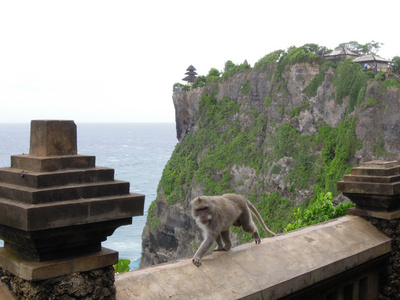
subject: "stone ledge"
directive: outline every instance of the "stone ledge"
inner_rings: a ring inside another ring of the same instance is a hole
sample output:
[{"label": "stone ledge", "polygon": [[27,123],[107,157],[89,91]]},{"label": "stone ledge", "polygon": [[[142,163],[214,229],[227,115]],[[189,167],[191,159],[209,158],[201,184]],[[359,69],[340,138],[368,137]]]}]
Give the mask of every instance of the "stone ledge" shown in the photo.
[{"label": "stone ledge", "polygon": [[11,168],[20,169],[27,171],[44,172],[54,171],[66,169],[74,169],[95,168],[95,156],[83,155],[76,155],[54,156],[44,156],[22,155],[12,155],[11,158]]},{"label": "stone ledge", "polygon": [[51,187],[38,189],[29,187],[23,187],[11,184],[0,182],[0,198],[3,198],[28,204],[39,204],[60,202],[69,200],[88,199],[92,198],[125,195],[129,194],[130,183],[125,181],[113,180],[114,181],[93,182],[80,184],[78,183],[61,186]]},{"label": "stone ledge", "polygon": [[105,181],[114,181],[114,169],[110,168],[102,167],[97,166],[97,167],[85,169],[76,169],[48,172],[26,172],[26,170],[10,168],[5,167],[0,169],[0,174],[1,182],[4,183],[17,185],[22,187],[39,188],[46,188],[58,186],[63,186],[71,184],[100,182]]},{"label": "stone ledge", "polygon": [[92,254],[57,260],[42,262],[35,262],[21,258],[3,248],[0,248],[0,266],[17,276],[18,276],[26,280],[33,281],[43,280],[65,275],[76,272],[82,272],[105,267],[115,265],[118,261],[118,252],[110,249],[104,248],[100,251]]},{"label": "stone ledge", "polygon": [[227,252],[216,252],[204,257],[202,266],[198,268],[193,265],[190,259],[186,259],[137,270],[116,276],[117,300],[135,299],[278,299],[312,285],[385,255],[391,251],[391,240],[363,218],[352,216],[346,216],[341,218],[301,229],[274,237],[263,239],[261,245],[247,244],[236,247]]},{"label": "stone ledge", "polygon": [[144,195],[133,193],[125,195],[121,195],[84,199],[70,200],[59,202],[38,204],[34,205],[22,203],[7,199],[0,198],[0,220],[2,220],[2,225],[13,227],[21,230],[34,231],[91,223],[126,218],[134,216],[142,215],[144,204]]},{"label": "stone ledge", "polygon": [[371,210],[359,209],[354,207],[349,209],[349,214],[362,217],[371,217],[380,219],[391,220],[400,219],[400,208],[399,210],[389,211],[375,211]]}]

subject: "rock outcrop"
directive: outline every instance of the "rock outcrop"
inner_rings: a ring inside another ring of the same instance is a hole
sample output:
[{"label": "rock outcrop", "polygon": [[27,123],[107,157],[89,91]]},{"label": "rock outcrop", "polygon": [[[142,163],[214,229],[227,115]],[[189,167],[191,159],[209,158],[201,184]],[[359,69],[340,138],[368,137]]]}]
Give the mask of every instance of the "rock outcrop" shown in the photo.
[{"label": "rock outcrop", "polygon": [[[265,201],[266,197],[274,193],[296,205],[309,199],[315,192],[315,184],[325,180],[334,186],[337,179],[324,172],[324,167],[327,159],[333,160],[344,154],[334,145],[327,146],[328,141],[320,140],[322,129],[334,131],[341,126],[341,130],[354,125],[354,134],[355,150],[347,155],[344,164],[350,167],[363,162],[377,159],[394,160],[400,159],[400,100],[400,89],[396,87],[383,88],[382,81],[370,80],[355,106],[350,95],[337,98],[336,67],[330,67],[323,71],[319,62],[304,62],[289,65],[278,72],[275,66],[264,68],[259,67],[237,74],[221,82],[211,84],[185,92],[181,91],[173,94],[176,117],[177,136],[180,142],[174,152],[171,160],[175,159],[175,155],[184,155],[187,161],[192,159],[191,155],[196,155],[192,162],[195,166],[193,173],[204,167],[204,158],[215,154],[216,147],[209,145],[203,149],[187,150],[194,145],[185,142],[189,134],[198,134],[216,119],[206,119],[207,110],[204,106],[204,95],[213,95],[214,106],[224,100],[240,108],[227,114],[220,131],[221,135],[232,130],[235,134],[232,140],[245,131],[252,135],[252,143],[246,151],[253,151],[256,157],[250,163],[247,158],[240,162],[226,159],[232,164],[210,175],[213,182],[227,182],[221,190],[234,192],[248,196],[253,195],[257,201]],[[167,190],[166,180],[181,170],[168,170],[168,164],[160,182],[157,199],[150,209],[153,221],[149,218],[143,233],[143,251],[141,261],[141,267],[193,255],[202,238],[199,230],[189,214],[189,203],[194,197],[217,190],[209,187],[210,183],[197,173],[179,181],[174,181],[174,188],[181,188],[184,192],[174,194]],[[325,72],[314,93],[305,93],[306,89],[320,72]],[[309,140],[309,142],[298,139],[285,148],[279,148],[279,143],[292,139],[292,134]],[[307,169],[308,178],[296,178],[293,170]],[[294,154],[300,147],[304,153],[303,157]],[[260,159],[260,168],[252,162]],[[325,191],[332,189],[326,184]],[[283,129],[287,129],[286,135],[282,134]],[[302,184],[295,182],[305,179]],[[181,165],[175,168],[188,168]],[[337,140],[331,143],[341,143]]]}]

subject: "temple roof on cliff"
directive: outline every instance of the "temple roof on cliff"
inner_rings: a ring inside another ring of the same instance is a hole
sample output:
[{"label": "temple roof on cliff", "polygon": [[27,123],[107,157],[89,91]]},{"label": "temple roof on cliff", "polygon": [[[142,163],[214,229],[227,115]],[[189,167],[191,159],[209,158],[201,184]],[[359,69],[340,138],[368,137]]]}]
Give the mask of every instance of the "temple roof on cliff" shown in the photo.
[{"label": "temple roof on cliff", "polygon": [[334,50],[324,55],[326,58],[326,56],[331,57],[343,55],[354,56],[361,56],[356,52],[352,51],[343,46],[341,46],[334,49]]},{"label": "temple roof on cliff", "polygon": [[390,61],[388,60],[383,58],[377,55],[371,54],[370,55],[366,55],[359,57],[355,59],[354,58],[354,62],[359,62],[357,63],[366,62],[382,62],[387,63]]},{"label": "temple roof on cliff", "polygon": [[195,71],[196,69],[192,66],[194,65],[190,65],[186,70],[187,71]]},{"label": "temple roof on cliff", "polygon": [[194,82],[197,77],[197,73],[195,71],[197,70],[191,65],[185,70],[188,71],[184,74],[189,76],[187,76],[181,80],[189,82]]}]

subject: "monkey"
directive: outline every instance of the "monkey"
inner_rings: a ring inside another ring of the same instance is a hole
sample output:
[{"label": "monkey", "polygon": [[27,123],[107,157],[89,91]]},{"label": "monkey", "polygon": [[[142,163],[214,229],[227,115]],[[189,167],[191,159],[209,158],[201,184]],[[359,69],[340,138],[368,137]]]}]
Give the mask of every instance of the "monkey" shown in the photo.
[{"label": "monkey", "polygon": [[245,232],[251,233],[256,244],[260,244],[261,240],[257,228],[252,219],[250,211],[254,214],[264,230],[274,237],[276,234],[267,228],[258,211],[250,201],[241,195],[235,194],[225,194],[221,196],[203,196],[197,197],[191,202],[192,214],[198,225],[203,230],[204,239],[202,243],[192,259],[193,264],[198,267],[201,265],[201,259],[204,255],[212,246],[215,240],[217,244],[215,251],[228,251],[232,245],[230,237],[230,226],[241,226]]}]

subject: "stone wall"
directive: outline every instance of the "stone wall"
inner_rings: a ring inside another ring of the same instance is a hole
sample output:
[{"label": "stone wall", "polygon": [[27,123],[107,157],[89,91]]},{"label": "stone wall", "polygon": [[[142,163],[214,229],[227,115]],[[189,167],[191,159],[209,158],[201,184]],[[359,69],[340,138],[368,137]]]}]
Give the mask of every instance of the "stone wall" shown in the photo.
[{"label": "stone wall", "polygon": [[386,260],[385,266],[383,271],[381,275],[380,290],[379,300],[385,300],[400,299],[400,219],[392,220],[387,220],[374,218],[370,217],[371,218],[365,218],[369,221],[382,232],[386,235],[392,239],[392,251],[390,255]]},{"label": "stone wall", "polygon": [[[233,248],[229,251],[213,253],[204,257],[200,267],[194,266],[190,258],[149,267],[121,274],[116,276],[117,300],[144,299],[172,299],[176,300],[197,299],[244,299],[248,300],[265,299],[280,299],[301,292],[311,286],[313,292],[323,284],[323,290],[317,290],[318,299],[354,299],[377,300],[378,282],[376,273],[371,273],[372,264],[378,263],[378,268],[382,266],[381,260],[391,251],[390,239],[361,217],[355,216],[347,216],[282,234],[269,238],[262,239],[261,244],[248,243]],[[368,293],[368,297],[339,298],[331,295],[343,295],[343,288],[351,284],[355,296],[360,286],[354,283],[357,278],[365,279],[368,283],[364,290]],[[297,294],[295,300],[312,299]],[[337,284],[344,276],[348,280],[341,285]],[[334,282],[325,283],[332,278],[337,278]],[[356,269],[350,276],[346,275]],[[359,267],[364,268],[360,272]]]},{"label": "stone wall", "polygon": [[73,300],[116,299],[116,288],[114,283],[115,277],[114,269],[112,266],[84,272],[77,272],[62,277],[39,281],[28,281],[14,275],[0,267],[0,277],[2,282],[4,282],[18,299],[24,299],[41,300],[45,299],[52,300]]}]

